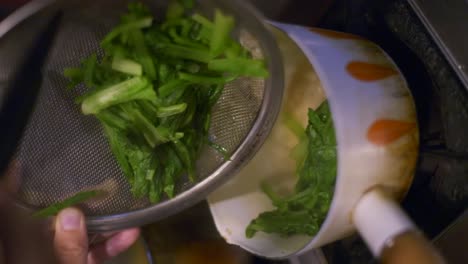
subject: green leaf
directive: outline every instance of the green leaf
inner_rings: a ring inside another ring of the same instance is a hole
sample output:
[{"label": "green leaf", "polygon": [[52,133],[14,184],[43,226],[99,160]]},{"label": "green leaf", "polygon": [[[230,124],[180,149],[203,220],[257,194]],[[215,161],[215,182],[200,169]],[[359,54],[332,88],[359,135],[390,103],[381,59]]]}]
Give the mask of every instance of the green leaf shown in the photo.
[{"label": "green leaf", "polygon": [[212,58],[212,56],[208,48],[201,48],[187,47],[176,44],[163,44],[161,49],[160,52],[165,54],[167,56],[184,59],[192,60],[205,63],[209,62]]},{"label": "green leaf", "polygon": [[178,76],[182,80],[189,82],[201,84],[224,84],[233,80],[236,77],[229,76],[223,77],[225,76],[220,76],[214,77],[210,76],[206,76],[199,74],[192,74],[180,72]]},{"label": "green leaf", "polygon": [[256,232],[260,231],[268,233],[277,233],[283,236],[290,236],[296,234],[303,234],[311,236],[315,235],[318,230],[319,222],[317,218],[314,214],[304,210],[299,211],[294,211],[282,212],[278,211],[264,212],[256,219],[250,223],[246,230],[246,238],[252,238]]},{"label": "green leaf", "polygon": [[179,0],[182,5],[187,9],[192,9],[194,7],[195,3],[195,1],[193,0]]},{"label": "green leaf", "polygon": [[127,158],[128,141],[124,133],[119,129],[113,128],[107,124],[109,123],[105,121],[100,120],[104,123],[104,130],[109,143],[113,154],[120,166],[124,174],[131,183],[133,182],[133,172],[130,164]]},{"label": "green leaf", "polygon": [[150,53],[146,44],[144,36],[141,30],[134,30],[129,33],[132,41],[132,45],[135,49],[134,51],[136,55],[136,59],[143,67],[145,73],[147,77],[151,80],[156,80],[156,70],[153,58]]},{"label": "green leaf", "polygon": [[163,106],[159,107],[157,111],[158,111],[157,116],[161,118],[162,118],[179,114],[185,111],[187,107],[187,105],[186,103],[182,103],[180,104],[168,106]]},{"label": "green leaf", "polygon": [[179,36],[179,35],[176,28],[171,28],[169,31],[169,35],[173,40],[176,43],[184,46],[193,48],[198,49],[207,49],[206,45],[195,42],[194,40],[187,37]]},{"label": "green leaf", "polygon": [[164,191],[169,198],[174,197],[175,186],[178,179],[180,175],[183,170],[183,165],[172,145],[169,145],[165,150],[167,155],[165,167],[164,172]]},{"label": "green leaf", "polygon": [[184,92],[185,88],[186,87],[190,84],[189,83],[183,80],[177,79],[166,82],[164,85],[163,85],[159,87],[158,91],[161,97],[166,97],[172,94],[174,94],[175,90],[179,90],[182,92]]},{"label": "green leaf", "polygon": [[86,86],[87,85],[89,87],[95,87],[94,78],[94,74],[97,64],[97,58],[95,54],[93,54],[87,59],[83,61],[83,80]]},{"label": "green leaf", "polygon": [[138,198],[144,197],[149,194],[151,188],[150,187],[147,178],[150,177],[154,172],[155,174],[157,169],[156,167],[154,153],[152,149],[145,144],[135,139],[131,140],[127,139],[127,142],[125,152],[126,157],[129,164],[133,173],[133,179],[129,181],[131,184],[132,189],[132,193]]},{"label": "green leaf", "polygon": [[132,125],[136,127],[143,135],[150,147],[153,148],[161,144],[171,141],[174,137],[171,133],[169,129],[163,126],[156,126],[149,120],[145,117],[137,106],[133,104],[126,104],[121,106],[122,108],[132,121]]},{"label": "green leaf", "polygon": [[166,19],[170,20],[179,18],[183,16],[184,14],[185,9],[183,5],[177,1],[174,0],[170,1],[168,8],[166,12]]},{"label": "green leaf", "polygon": [[210,52],[212,57],[216,57],[220,55],[224,49],[225,49],[230,37],[230,33],[234,27],[234,19],[230,16],[226,16],[218,9],[215,10],[214,21],[213,32],[211,37],[210,46]]},{"label": "green leaf", "polygon": [[174,140],[173,143],[178,156],[182,161],[187,170],[189,178],[192,182],[195,181],[195,176],[194,163],[193,159],[192,159],[189,151],[185,145],[184,143],[179,140]]},{"label": "green leaf", "polygon": [[299,138],[299,142],[293,150],[293,156],[296,161],[298,179],[295,188],[295,192],[285,197],[280,197],[274,193],[269,185],[264,184],[262,188],[271,200],[276,209],[272,211],[262,213],[250,223],[246,230],[246,236],[250,238],[254,236],[256,232],[276,233],[285,236],[300,234],[314,236],[325,219],[332,200],[337,168],[337,160],[335,135],[331,114],[326,100],[316,111],[309,109],[308,116],[308,123],[305,132],[300,132],[298,123],[290,116],[286,116],[287,125]]},{"label": "green leaf", "polygon": [[198,13],[194,13],[192,16],[192,19],[203,26],[203,27],[207,28],[211,30],[214,28],[214,23],[202,15]]},{"label": "green leaf", "polygon": [[53,216],[57,214],[62,210],[69,207],[82,203],[102,193],[101,191],[91,190],[93,191],[88,191],[80,192],[66,199],[61,202],[55,203],[51,205],[50,206],[38,211],[33,214],[34,217],[46,217]]},{"label": "green leaf", "polygon": [[128,23],[122,24],[116,27],[110,32],[106,35],[106,36],[101,42],[101,46],[104,46],[109,43],[121,34],[130,32],[133,30],[135,30],[148,27],[152,25],[153,19],[152,17],[147,17],[134,21]]},{"label": "green leaf", "polygon": [[81,68],[66,68],[64,71],[64,76],[66,77],[70,80],[68,86],[66,87],[70,89],[72,88],[84,81],[84,74]]},{"label": "green leaf", "polygon": [[211,60],[208,64],[208,69],[215,71],[221,72],[225,72],[240,76],[258,77],[265,78],[269,76],[269,72],[265,69],[264,60],[257,60],[242,58],[228,58],[226,59],[217,59]]}]

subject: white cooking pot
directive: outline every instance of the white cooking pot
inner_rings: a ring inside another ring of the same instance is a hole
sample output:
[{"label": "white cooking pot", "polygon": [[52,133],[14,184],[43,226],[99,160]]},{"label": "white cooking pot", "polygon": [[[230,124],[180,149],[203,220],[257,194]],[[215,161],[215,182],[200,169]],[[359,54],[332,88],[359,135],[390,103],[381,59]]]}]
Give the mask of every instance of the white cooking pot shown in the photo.
[{"label": "white cooking pot", "polygon": [[261,213],[274,208],[259,186],[265,180],[279,189],[292,189],[296,180],[295,163],[289,156],[291,149],[298,142],[279,117],[270,136],[255,157],[236,177],[212,194],[208,199],[212,214],[218,230],[227,242],[238,245],[255,254],[271,258],[284,258],[302,253],[350,235],[357,229],[375,256],[380,256],[389,263],[438,263],[442,261],[396,202],[404,197],[412,181],[418,153],[418,128],[415,106],[406,82],[396,65],[388,55],[374,43],[360,37],[344,33],[277,23],[272,23],[282,53],[285,66],[286,88],[282,112],[292,114],[305,125],[307,120],[307,107],[316,108],[327,98],[329,102],[336,130],[338,165],[334,195],[329,212],[318,233],[313,237],[299,235],[286,238],[274,234],[258,233],[252,238],[245,238],[245,230],[249,223]]}]

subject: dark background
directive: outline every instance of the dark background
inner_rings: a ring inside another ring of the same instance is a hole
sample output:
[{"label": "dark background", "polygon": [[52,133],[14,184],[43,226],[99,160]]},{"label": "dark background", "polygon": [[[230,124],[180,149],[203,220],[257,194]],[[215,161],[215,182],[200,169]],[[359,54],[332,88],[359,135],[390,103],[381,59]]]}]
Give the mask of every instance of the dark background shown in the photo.
[{"label": "dark background", "polygon": [[[315,26],[357,34],[373,41],[382,47],[394,60],[406,77],[416,102],[420,129],[421,147],[420,156],[413,185],[403,203],[403,207],[428,237],[432,239],[442,232],[448,225],[468,207],[468,127],[468,96],[466,87],[463,87],[448,63],[406,1],[402,0],[318,0],[314,1],[300,0],[251,0],[269,18],[279,21],[310,26]],[[323,247],[325,254],[329,263],[376,263],[373,259],[360,238],[356,235]],[[27,0],[0,0],[0,20]],[[193,215],[190,221],[182,224],[190,226],[192,222],[204,221],[206,225],[213,226],[205,204],[200,204],[196,209],[205,213]],[[254,263],[269,263],[265,260],[256,259]],[[180,219],[176,216],[172,219]],[[164,222],[173,221],[169,219]]]}]

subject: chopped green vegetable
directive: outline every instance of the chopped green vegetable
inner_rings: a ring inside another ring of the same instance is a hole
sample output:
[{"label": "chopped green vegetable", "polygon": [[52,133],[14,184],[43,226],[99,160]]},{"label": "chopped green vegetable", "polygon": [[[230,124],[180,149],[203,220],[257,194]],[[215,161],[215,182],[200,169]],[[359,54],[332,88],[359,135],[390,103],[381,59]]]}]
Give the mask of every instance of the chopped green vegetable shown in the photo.
[{"label": "chopped green vegetable", "polygon": [[182,17],[185,11],[185,9],[183,5],[177,1],[173,0],[169,6],[167,11],[166,14],[166,19],[169,20],[176,19]]},{"label": "chopped green vegetable", "polygon": [[112,31],[102,40],[101,45],[105,45],[110,42],[121,34],[130,32],[133,30],[148,27],[152,25],[153,18],[151,17],[145,17],[138,20],[123,24],[117,27]]},{"label": "chopped green vegetable", "polygon": [[214,26],[213,27],[213,22],[208,19],[200,14],[196,13],[192,15],[192,19],[201,25],[205,28],[209,29],[207,30],[212,30]]},{"label": "chopped green vegetable", "polygon": [[133,183],[133,172],[129,161],[127,157],[128,141],[124,133],[123,134],[121,129],[114,129],[108,125],[106,120],[100,119],[104,124],[104,129],[107,137],[113,154],[120,166],[124,174],[132,185]]},{"label": "chopped green vegetable", "polygon": [[158,110],[157,116],[161,118],[170,116],[174,115],[179,114],[185,111],[187,107],[187,104],[185,103],[180,103],[180,104],[164,107],[159,107]]},{"label": "chopped green vegetable", "polygon": [[164,52],[166,56],[167,55],[172,57],[190,60],[193,60],[199,62],[205,63],[209,62],[212,57],[212,56],[208,48],[198,48],[181,46],[177,44],[165,44],[163,45],[162,46],[162,51],[160,52]]},{"label": "chopped green vegetable", "polygon": [[169,81],[163,85],[160,86],[158,90],[159,93],[161,97],[165,98],[172,94],[178,90],[183,92],[186,86],[187,86],[191,83],[178,79],[174,79],[174,80]]},{"label": "chopped green vegetable", "polygon": [[229,154],[226,149],[208,140],[211,121],[211,112],[221,95],[226,84],[238,77],[264,77],[268,75],[263,61],[250,59],[249,52],[231,37],[235,19],[215,9],[213,21],[199,14],[191,14],[194,0],[175,0],[170,2],[164,21],[156,23],[149,9],[141,3],[130,3],[127,12],[121,16],[120,23],[103,38],[101,45],[105,55],[101,58],[93,55],[83,60],[79,68],[65,69],[64,75],[70,79],[70,87],[83,83],[90,90],[76,99],[84,115],[93,115],[101,122],[111,150],[127,180],[135,197],[147,198],[153,203],[160,201],[164,196],[171,197],[175,196],[178,180],[186,173],[192,181],[196,181],[195,164],[203,145],[208,144],[228,160]]},{"label": "chopped green vegetable", "polygon": [[46,217],[53,216],[60,212],[60,211],[64,209],[84,202],[94,197],[95,197],[101,193],[100,191],[92,190],[93,191],[88,191],[80,192],[71,197],[68,198],[61,202],[55,203],[45,208],[34,213],[33,216],[38,217]]},{"label": "chopped green vegetable", "polygon": [[232,74],[239,75],[257,77],[268,77],[268,72],[265,67],[263,60],[257,60],[242,58],[228,58],[226,59],[219,59],[211,60],[208,64],[208,69],[215,71],[223,72],[227,72]]},{"label": "chopped green vegetable", "polygon": [[83,61],[83,68],[84,66],[83,72],[84,84],[90,87],[94,87],[95,86],[93,75],[95,71],[97,63],[97,58],[95,54],[93,54],[87,59]]},{"label": "chopped green vegetable", "polygon": [[141,76],[143,72],[143,70],[142,65],[132,60],[119,58],[114,56],[114,60],[112,62],[112,69],[124,73],[132,75]]},{"label": "chopped green vegetable", "polygon": [[215,13],[213,32],[211,37],[210,48],[210,52],[213,58],[221,54],[223,50],[225,50],[230,37],[229,35],[232,30],[234,26],[234,20],[232,17],[224,15],[220,10],[216,10]]},{"label": "chopped green vegetable", "polygon": [[145,77],[134,77],[134,78],[127,80],[91,94],[83,99],[82,106],[82,112],[85,114],[97,114],[102,110],[111,106],[122,103],[139,99],[144,100],[156,100],[156,95],[150,82]]},{"label": "chopped green vegetable", "polygon": [[83,81],[84,77],[83,76],[83,72],[81,68],[68,68],[64,70],[64,76],[68,78],[70,81],[68,85],[68,89],[69,87],[70,89],[74,87]]},{"label": "chopped green vegetable", "polygon": [[198,74],[192,74],[180,72],[178,77],[182,80],[195,83],[208,84],[224,84],[231,81],[236,78],[231,77],[219,76],[214,77],[210,76],[206,76]]},{"label": "chopped green vegetable", "polygon": [[147,77],[152,80],[156,79],[156,71],[153,59],[149,52],[149,50],[146,44],[144,36],[141,30],[135,30],[131,32],[130,31],[129,36],[130,36],[132,45],[134,49],[136,60],[142,64],[144,70]]},{"label": "chopped green vegetable", "polygon": [[194,0],[180,0],[180,1],[182,4],[186,9],[190,9],[193,8],[195,3]]},{"label": "chopped green vegetable", "polygon": [[[292,152],[292,156],[296,161],[298,178],[294,193],[285,197],[280,197],[274,193],[270,186],[265,184],[261,187],[271,200],[276,209],[272,211],[262,213],[250,223],[246,230],[246,235],[249,239],[254,236],[256,232],[276,233],[285,236],[303,234],[312,236],[317,233],[327,214],[332,198],[337,169],[336,143],[332,117],[329,109],[328,102],[324,102],[316,111],[309,109],[308,116],[308,123],[304,136],[299,135],[299,142]],[[294,132],[298,133],[296,121],[286,123]]]}]

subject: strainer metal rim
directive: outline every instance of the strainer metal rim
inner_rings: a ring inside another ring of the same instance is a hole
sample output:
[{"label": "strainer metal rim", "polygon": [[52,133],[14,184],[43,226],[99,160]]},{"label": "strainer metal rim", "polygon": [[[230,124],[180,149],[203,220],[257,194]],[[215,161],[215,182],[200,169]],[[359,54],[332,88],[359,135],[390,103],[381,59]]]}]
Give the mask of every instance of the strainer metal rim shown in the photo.
[{"label": "strainer metal rim", "polygon": [[[227,181],[251,159],[261,146],[268,135],[278,115],[282,101],[284,81],[283,72],[283,66],[279,48],[274,37],[268,29],[265,18],[248,3],[244,1],[230,1],[220,0],[219,2],[234,12],[242,15],[242,19],[252,26],[261,29],[265,34],[256,36],[263,50],[267,51],[266,58],[271,76],[265,80],[265,86],[270,88],[265,89],[261,107],[250,131],[232,155],[230,160],[225,162],[207,177],[190,188],[173,198],[145,208],[106,216],[89,216],[86,221],[88,232],[105,232],[143,225],[177,213],[203,200],[212,191]],[[14,12],[0,23],[0,38],[30,16],[44,9],[58,0],[36,0],[25,5]]]}]

